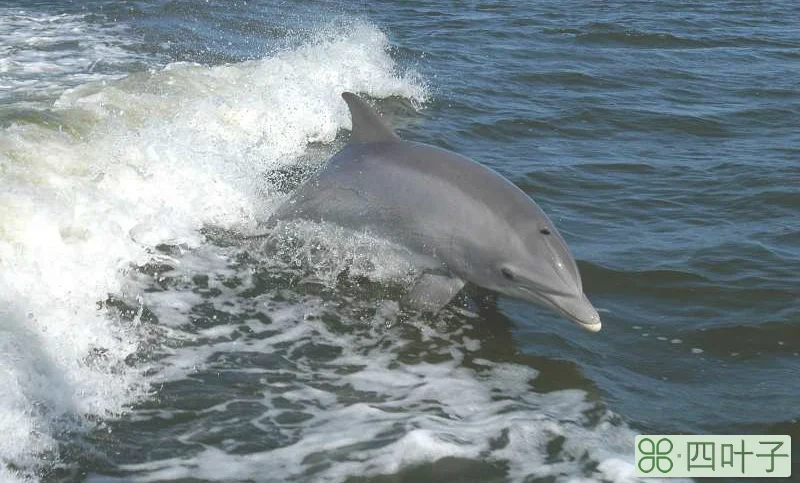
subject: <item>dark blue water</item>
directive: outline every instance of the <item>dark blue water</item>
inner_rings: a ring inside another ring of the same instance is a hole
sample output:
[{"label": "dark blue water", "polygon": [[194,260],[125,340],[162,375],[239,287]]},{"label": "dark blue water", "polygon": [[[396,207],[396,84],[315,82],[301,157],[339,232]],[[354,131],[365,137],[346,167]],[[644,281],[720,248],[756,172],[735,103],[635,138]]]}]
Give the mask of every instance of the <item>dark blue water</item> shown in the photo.
[{"label": "dark blue water", "polygon": [[[631,481],[634,433],[789,434],[800,441],[800,26],[800,9],[792,2],[363,2],[138,2],[58,3],[2,6],[5,44],[0,50],[0,178],[9,189],[1,204],[9,215],[0,226],[2,283],[22,287],[0,324],[25,351],[40,344],[56,355],[46,336],[22,338],[24,330],[74,333],[78,326],[113,327],[107,342],[69,343],[78,363],[56,362],[66,381],[85,381],[84,396],[71,395],[69,382],[51,401],[23,383],[0,410],[16,425],[19,404],[31,404],[32,424],[52,441],[35,445],[21,436],[0,454],[8,478],[54,481],[437,481]],[[379,242],[340,233],[300,231],[277,245],[238,239],[237,233],[252,233],[279,200],[347,140],[349,124],[337,94],[357,90],[371,99],[402,137],[458,151],[497,170],[531,195],[557,225],[577,258],[586,293],[601,311],[603,331],[590,334],[538,307],[469,286],[447,311],[432,319],[396,312],[410,261]],[[120,276],[77,299],[47,287],[81,283],[50,274],[41,264],[27,221],[58,210],[61,237],[48,248],[86,280],[107,280],[105,268],[81,261],[103,244],[117,257],[103,265]],[[39,370],[11,356],[0,362],[17,380]],[[25,39],[56,28],[60,39],[37,43]],[[76,310],[49,313],[51,299]],[[62,198],[65,185],[80,195]]]}]

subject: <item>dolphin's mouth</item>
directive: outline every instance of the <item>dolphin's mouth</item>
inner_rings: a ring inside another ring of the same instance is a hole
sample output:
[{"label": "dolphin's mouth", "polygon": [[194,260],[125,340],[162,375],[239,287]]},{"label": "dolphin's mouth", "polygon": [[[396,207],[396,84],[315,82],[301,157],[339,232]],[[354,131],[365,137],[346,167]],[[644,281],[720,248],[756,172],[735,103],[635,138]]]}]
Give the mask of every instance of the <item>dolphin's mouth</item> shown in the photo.
[{"label": "dolphin's mouth", "polygon": [[602,324],[598,313],[586,296],[582,293],[578,296],[565,297],[553,296],[551,302],[557,311],[584,329],[591,332],[597,332],[601,330]]},{"label": "dolphin's mouth", "polygon": [[520,287],[526,292],[530,294],[534,300],[547,306],[584,329],[591,332],[597,332],[601,330],[602,324],[598,313],[586,296],[582,293],[577,294],[545,293],[538,293],[525,287]]},{"label": "dolphin's mouth", "polygon": [[578,325],[584,329],[591,332],[596,332],[600,331],[602,327],[602,324],[598,316],[596,321],[587,322],[575,320]]}]

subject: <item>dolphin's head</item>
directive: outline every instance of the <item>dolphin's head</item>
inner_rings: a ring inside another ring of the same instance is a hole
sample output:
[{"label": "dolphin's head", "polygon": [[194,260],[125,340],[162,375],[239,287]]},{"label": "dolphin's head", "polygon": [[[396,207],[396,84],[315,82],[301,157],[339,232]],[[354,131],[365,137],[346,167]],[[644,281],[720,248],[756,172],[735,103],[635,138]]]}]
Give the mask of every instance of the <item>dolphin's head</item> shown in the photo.
[{"label": "dolphin's head", "polygon": [[596,332],[601,329],[601,320],[596,310],[583,292],[582,281],[575,262],[565,242],[555,227],[543,212],[536,207],[538,212],[533,222],[529,221],[516,226],[509,233],[508,242],[500,260],[492,267],[493,273],[492,277],[496,290],[506,295],[531,301],[546,306],[589,331]]}]

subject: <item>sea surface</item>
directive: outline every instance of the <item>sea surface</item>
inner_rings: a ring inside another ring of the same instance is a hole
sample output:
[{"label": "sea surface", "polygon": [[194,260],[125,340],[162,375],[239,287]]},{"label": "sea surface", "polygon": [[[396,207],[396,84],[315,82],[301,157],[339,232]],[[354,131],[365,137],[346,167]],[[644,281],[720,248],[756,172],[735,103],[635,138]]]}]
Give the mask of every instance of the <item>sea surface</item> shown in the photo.
[{"label": "sea surface", "polygon": [[[794,438],[794,479],[800,481],[800,96],[800,9],[795,1],[361,1],[62,1],[0,2],[0,482],[427,482],[634,482],[633,438],[638,433],[789,434]],[[303,224],[261,238],[262,224],[279,204],[348,140],[350,121],[341,91],[362,93],[404,138],[455,150],[499,171],[532,196],[558,226],[578,261],[586,292],[602,315],[603,331],[590,334],[543,308],[471,286],[435,318],[410,312],[398,306],[416,271],[409,253],[367,233]]]}]

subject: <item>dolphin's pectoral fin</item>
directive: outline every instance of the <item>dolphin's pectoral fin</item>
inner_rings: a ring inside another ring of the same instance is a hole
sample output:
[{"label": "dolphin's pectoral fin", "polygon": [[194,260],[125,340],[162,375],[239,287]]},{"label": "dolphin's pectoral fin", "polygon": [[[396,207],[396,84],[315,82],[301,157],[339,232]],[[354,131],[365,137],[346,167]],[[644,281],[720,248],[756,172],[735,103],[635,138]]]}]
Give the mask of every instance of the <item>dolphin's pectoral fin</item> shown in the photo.
[{"label": "dolphin's pectoral fin", "polygon": [[452,276],[430,273],[424,273],[416,282],[410,291],[406,299],[409,304],[415,308],[421,310],[436,313],[443,307],[452,300],[465,284],[463,280]]}]

